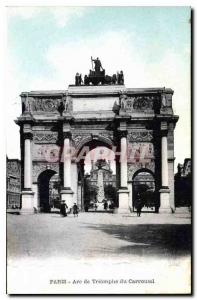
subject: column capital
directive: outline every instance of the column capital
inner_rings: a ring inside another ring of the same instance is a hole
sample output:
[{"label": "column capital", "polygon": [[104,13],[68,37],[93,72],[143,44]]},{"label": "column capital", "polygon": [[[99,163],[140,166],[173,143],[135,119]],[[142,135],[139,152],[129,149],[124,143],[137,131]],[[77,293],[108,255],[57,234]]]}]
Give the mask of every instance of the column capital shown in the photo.
[{"label": "column capital", "polygon": [[160,126],[161,135],[163,136],[167,136],[168,130],[168,123],[165,121],[161,121]]},{"label": "column capital", "polygon": [[118,134],[120,138],[120,139],[124,137],[127,137],[128,131],[126,130],[119,130]]},{"label": "column capital", "polygon": [[27,139],[28,139],[32,140],[33,138],[33,133],[31,132],[24,132],[23,134],[24,140]]},{"label": "column capital", "polygon": [[161,130],[161,137],[167,137],[168,131],[166,130]]},{"label": "column capital", "polygon": [[165,121],[161,121],[160,126],[160,131],[164,133],[167,133],[168,131],[168,123]]},{"label": "column capital", "polygon": [[63,133],[63,138],[66,139],[66,138],[71,139],[72,134],[71,133],[70,131],[66,131],[64,132]]},{"label": "column capital", "polygon": [[66,122],[64,119],[63,126],[63,132],[67,132],[71,130],[70,122],[67,120]]}]

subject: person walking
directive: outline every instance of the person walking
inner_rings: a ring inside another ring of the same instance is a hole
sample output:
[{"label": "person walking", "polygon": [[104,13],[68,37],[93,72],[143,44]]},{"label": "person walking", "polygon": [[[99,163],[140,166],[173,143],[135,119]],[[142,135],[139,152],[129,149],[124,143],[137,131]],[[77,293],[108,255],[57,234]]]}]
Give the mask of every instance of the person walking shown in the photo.
[{"label": "person walking", "polygon": [[140,202],[137,207],[137,216],[141,217],[139,216],[141,216],[141,211],[142,207]]},{"label": "person walking", "polygon": [[136,202],[137,216],[140,217],[141,215],[142,204],[141,201],[140,193],[138,191],[136,198]]},{"label": "person walking", "polygon": [[104,210],[106,211],[108,208],[108,204],[106,200],[104,200]]},{"label": "person walking", "polygon": [[64,199],[61,203],[60,208],[60,214],[62,217],[66,217],[67,215],[66,210],[68,207],[65,202]]},{"label": "person walking", "polygon": [[73,208],[73,214],[75,218],[75,214],[78,218],[78,207],[76,203],[74,203]]}]

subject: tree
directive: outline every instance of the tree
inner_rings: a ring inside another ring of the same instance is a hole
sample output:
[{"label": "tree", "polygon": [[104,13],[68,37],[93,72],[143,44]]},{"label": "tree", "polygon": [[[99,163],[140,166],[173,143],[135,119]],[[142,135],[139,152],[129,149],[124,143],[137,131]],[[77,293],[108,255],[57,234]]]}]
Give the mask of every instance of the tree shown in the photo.
[{"label": "tree", "polygon": [[118,207],[118,205],[117,192],[115,187],[111,185],[108,185],[104,186],[105,197],[107,200],[111,200],[114,204],[115,207]]}]

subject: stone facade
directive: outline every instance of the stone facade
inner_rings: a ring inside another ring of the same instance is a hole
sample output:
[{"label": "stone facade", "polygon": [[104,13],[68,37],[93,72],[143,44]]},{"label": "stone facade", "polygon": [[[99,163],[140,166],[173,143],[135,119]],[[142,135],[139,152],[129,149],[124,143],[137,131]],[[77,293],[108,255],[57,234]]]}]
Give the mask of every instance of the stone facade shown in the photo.
[{"label": "stone facade", "polygon": [[21,164],[20,160],[16,159],[10,159],[6,158],[6,195],[7,200],[6,205],[7,209],[13,209],[20,208],[21,206],[21,200],[20,202],[21,194]]},{"label": "stone facade", "polygon": [[80,206],[83,196],[84,156],[88,148],[90,150],[98,146],[105,146],[116,152],[117,185],[119,198],[119,211],[129,211],[132,197],[132,186],[135,175],[141,171],[150,172],[155,178],[155,190],[157,194],[160,211],[169,211],[174,209],[174,190],[173,179],[174,157],[174,130],[178,117],[173,114],[172,103],[173,90],[165,88],[157,88],[135,89],[127,88],[123,85],[72,86],[68,90],[54,91],[43,91],[25,92],[21,94],[22,104],[22,115],[15,121],[20,127],[21,136],[22,190],[22,208],[24,212],[40,206],[39,191],[39,178],[44,173],[49,177],[56,173],[60,176],[62,190],[61,198],[70,208],[76,201]]}]

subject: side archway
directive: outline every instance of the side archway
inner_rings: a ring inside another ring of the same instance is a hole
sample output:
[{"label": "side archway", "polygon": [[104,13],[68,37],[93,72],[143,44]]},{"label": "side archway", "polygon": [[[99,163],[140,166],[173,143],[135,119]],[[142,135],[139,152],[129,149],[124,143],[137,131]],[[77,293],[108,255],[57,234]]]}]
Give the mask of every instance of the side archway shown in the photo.
[{"label": "side archway", "polygon": [[139,169],[133,176],[132,185],[133,205],[133,207],[134,211],[136,207],[136,203],[140,198],[141,206],[143,211],[157,212],[159,206],[158,205],[158,201],[155,188],[155,177],[153,173],[153,172],[148,169],[142,168],[144,169]]},{"label": "side archway", "polygon": [[40,173],[40,174],[38,177],[38,190],[39,204],[40,212],[46,212],[44,213],[50,212],[51,208],[50,209],[49,192],[49,184],[51,177],[57,173],[53,170],[48,169],[44,171]]}]

